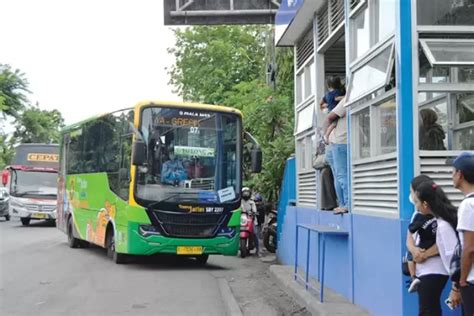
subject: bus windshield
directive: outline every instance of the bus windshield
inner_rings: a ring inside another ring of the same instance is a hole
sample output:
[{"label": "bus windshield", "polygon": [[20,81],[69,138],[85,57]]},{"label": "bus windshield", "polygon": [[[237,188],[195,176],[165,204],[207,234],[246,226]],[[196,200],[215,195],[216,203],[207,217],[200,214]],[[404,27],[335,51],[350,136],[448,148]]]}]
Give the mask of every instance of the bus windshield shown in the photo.
[{"label": "bus windshield", "polygon": [[145,167],[138,168],[136,195],[139,199],[154,203],[159,202],[224,203],[235,201],[238,197],[240,189],[240,166],[241,136],[240,117],[235,114],[201,110],[166,107],[146,107],[142,113],[140,131],[147,146],[147,163]]},{"label": "bus windshield", "polygon": [[57,173],[51,172],[25,171],[21,170],[16,170],[13,173],[11,194],[14,196],[41,196],[56,197],[57,191]]}]

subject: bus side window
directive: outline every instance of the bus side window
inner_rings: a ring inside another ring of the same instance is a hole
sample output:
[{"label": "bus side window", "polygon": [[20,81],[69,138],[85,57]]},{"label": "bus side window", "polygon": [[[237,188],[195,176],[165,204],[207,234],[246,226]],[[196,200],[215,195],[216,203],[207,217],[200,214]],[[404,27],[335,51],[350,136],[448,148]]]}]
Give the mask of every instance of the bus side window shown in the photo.
[{"label": "bus side window", "polygon": [[71,132],[70,139],[68,144],[67,161],[67,174],[75,174],[83,172],[82,164],[83,158],[83,140],[82,129],[81,129]]}]

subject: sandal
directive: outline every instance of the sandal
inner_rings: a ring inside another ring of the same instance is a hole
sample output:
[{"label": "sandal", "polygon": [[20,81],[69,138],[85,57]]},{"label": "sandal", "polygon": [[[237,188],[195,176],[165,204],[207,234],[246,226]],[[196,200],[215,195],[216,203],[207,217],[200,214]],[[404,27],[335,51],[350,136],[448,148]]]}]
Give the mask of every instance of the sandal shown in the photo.
[{"label": "sandal", "polygon": [[341,214],[348,213],[348,208],[346,207],[337,207],[336,209],[335,207],[333,214],[337,215]]}]

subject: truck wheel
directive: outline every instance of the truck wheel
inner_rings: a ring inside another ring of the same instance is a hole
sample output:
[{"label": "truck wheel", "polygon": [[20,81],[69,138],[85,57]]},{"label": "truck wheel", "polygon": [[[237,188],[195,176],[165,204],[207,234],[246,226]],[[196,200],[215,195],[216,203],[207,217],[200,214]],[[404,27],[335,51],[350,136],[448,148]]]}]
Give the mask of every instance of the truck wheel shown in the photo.
[{"label": "truck wheel", "polygon": [[28,226],[30,223],[30,218],[25,218],[24,217],[20,218],[20,219],[23,226]]},{"label": "truck wheel", "polygon": [[113,229],[109,229],[107,232],[107,240],[106,238],[107,244],[107,256],[111,258],[114,263],[118,264],[122,264],[127,262],[127,255],[125,254],[117,253],[115,249],[115,240],[114,233]]},{"label": "truck wheel", "polygon": [[5,217],[6,221],[10,221],[10,215],[6,215]]},{"label": "truck wheel", "polygon": [[81,244],[81,240],[78,239],[74,237],[73,230],[73,220],[71,216],[68,221],[67,232],[68,240],[68,244],[70,248],[79,248]]}]

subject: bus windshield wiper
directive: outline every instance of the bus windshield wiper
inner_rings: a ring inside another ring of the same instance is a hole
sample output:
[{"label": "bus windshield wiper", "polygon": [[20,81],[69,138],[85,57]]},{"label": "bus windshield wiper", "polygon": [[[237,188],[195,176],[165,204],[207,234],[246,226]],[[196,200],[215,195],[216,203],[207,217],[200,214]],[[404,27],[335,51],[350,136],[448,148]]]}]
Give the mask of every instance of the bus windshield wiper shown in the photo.
[{"label": "bus windshield wiper", "polygon": [[148,206],[149,208],[153,208],[158,205],[158,204],[180,196],[182,195],[191,194],[195,194],[195,192],[180,192],[182,193],[177,193],[169,196],[163,199],[149,204]]}]

